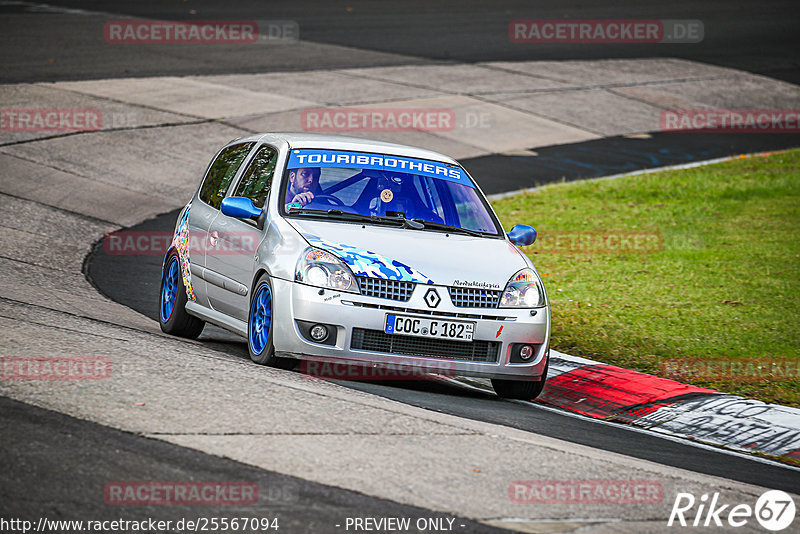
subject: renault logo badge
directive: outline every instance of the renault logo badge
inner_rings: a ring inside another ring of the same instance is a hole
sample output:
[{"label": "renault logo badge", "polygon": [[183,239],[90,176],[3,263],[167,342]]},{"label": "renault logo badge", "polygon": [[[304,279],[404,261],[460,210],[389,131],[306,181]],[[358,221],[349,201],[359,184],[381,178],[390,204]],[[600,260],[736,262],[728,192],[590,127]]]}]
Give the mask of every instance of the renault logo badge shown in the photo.
[{"label": "renault logo badge", "polygon": [[426,304],[431,308],[436,308],[439,304],[441,302],[441,298],[438,293],[434,288],[429,288],[424,297]]}]

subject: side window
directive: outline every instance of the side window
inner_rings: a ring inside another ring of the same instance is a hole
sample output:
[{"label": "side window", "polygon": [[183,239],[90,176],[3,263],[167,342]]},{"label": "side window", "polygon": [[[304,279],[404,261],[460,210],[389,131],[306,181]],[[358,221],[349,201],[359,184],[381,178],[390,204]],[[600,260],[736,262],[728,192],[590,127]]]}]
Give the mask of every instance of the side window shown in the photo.
[{"label": "side window", "polygon": [[257,207],[263,208],[271,188],[273,176],[278,158],[276,150],[268,146],[263,146],[257,153],[242,177],[235,192],[235,196],[241,196],[250,198]]},{"label": "side window", "polygon": [[224,197],[231,182],[242,162],[252,147],[254,143],[246,143],[244,144],[234,145],[223,150],[211,165],[200,191],[200,199],[218,210],[221,202]]}]

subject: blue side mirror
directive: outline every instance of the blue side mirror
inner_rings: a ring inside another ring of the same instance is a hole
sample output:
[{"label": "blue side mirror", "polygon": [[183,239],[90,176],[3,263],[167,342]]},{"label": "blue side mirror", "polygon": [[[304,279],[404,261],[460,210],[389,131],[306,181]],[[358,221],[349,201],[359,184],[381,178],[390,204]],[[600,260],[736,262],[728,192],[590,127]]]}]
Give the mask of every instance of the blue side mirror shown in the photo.
[{"label": "blue side mirror", "polygon": [[537,233],[533,227],[527,225],[519,224],[512,227],[511,231],[506,234],[512,243],[518,246],[527,246],[532,244],[536,241]]},{"label": "blue side mirror", "polygon": [[256,219],[261,215],[262,209],[256,207],[251,199],[244,197],[225,197],[221,203],[221,210],[224,215],[240,219]]}]

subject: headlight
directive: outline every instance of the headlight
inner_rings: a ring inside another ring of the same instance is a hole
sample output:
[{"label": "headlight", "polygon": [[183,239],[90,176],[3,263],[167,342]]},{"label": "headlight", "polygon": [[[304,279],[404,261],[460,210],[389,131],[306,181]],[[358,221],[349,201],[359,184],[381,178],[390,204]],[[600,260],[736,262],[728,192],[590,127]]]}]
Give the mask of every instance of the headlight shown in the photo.
[{"label": "headlight", "polygon": [[504,308],[533,308],[545,306],[545,295],[541,281],[532,269],[526,268],[516,273],[508,282],[500,300],[499,307]]},{"label": "headlight", "polygon": [[336,256],[326,251],[314,248],[308,248],[303,254],[297,264],[295,280],[309,285],[343,291],[358,293],[359,291],[354,277],[349,268]]}]

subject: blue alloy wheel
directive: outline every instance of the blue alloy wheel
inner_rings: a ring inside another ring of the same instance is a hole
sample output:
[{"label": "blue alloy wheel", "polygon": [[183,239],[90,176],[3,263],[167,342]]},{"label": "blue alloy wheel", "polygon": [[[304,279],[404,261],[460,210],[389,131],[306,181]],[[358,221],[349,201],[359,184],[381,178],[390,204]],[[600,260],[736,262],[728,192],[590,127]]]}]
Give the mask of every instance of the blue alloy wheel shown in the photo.
[{"label": "blue alloy wheel", "polygon": [[180,259],[175,252],[171,252],[165,260],[162,276],[158,307],[159,311],[159,322],[162,331],[168,334],[192,339],[196,339],[203,330],[205,322],[197,317],[190,315],[186,310],[188,297],[182,277]]},{"label": "blue alloy wheel", "polygon": [[171,318],[175,305],[178,290],[180,285],[179,276],[180,276],[177,258],[173,256],[166,267],[165,274],[162,281],[160,309],[160,315],[161,321],[165,323]]},{"label": "blue alloy wheel", "polygon": [[249,338],[250,348],[253,354],[258,356],[263,352],[269,341],[270,332],[272,323],[272,294],[269,284],[260,284],[251,305],[249,327]]}]

